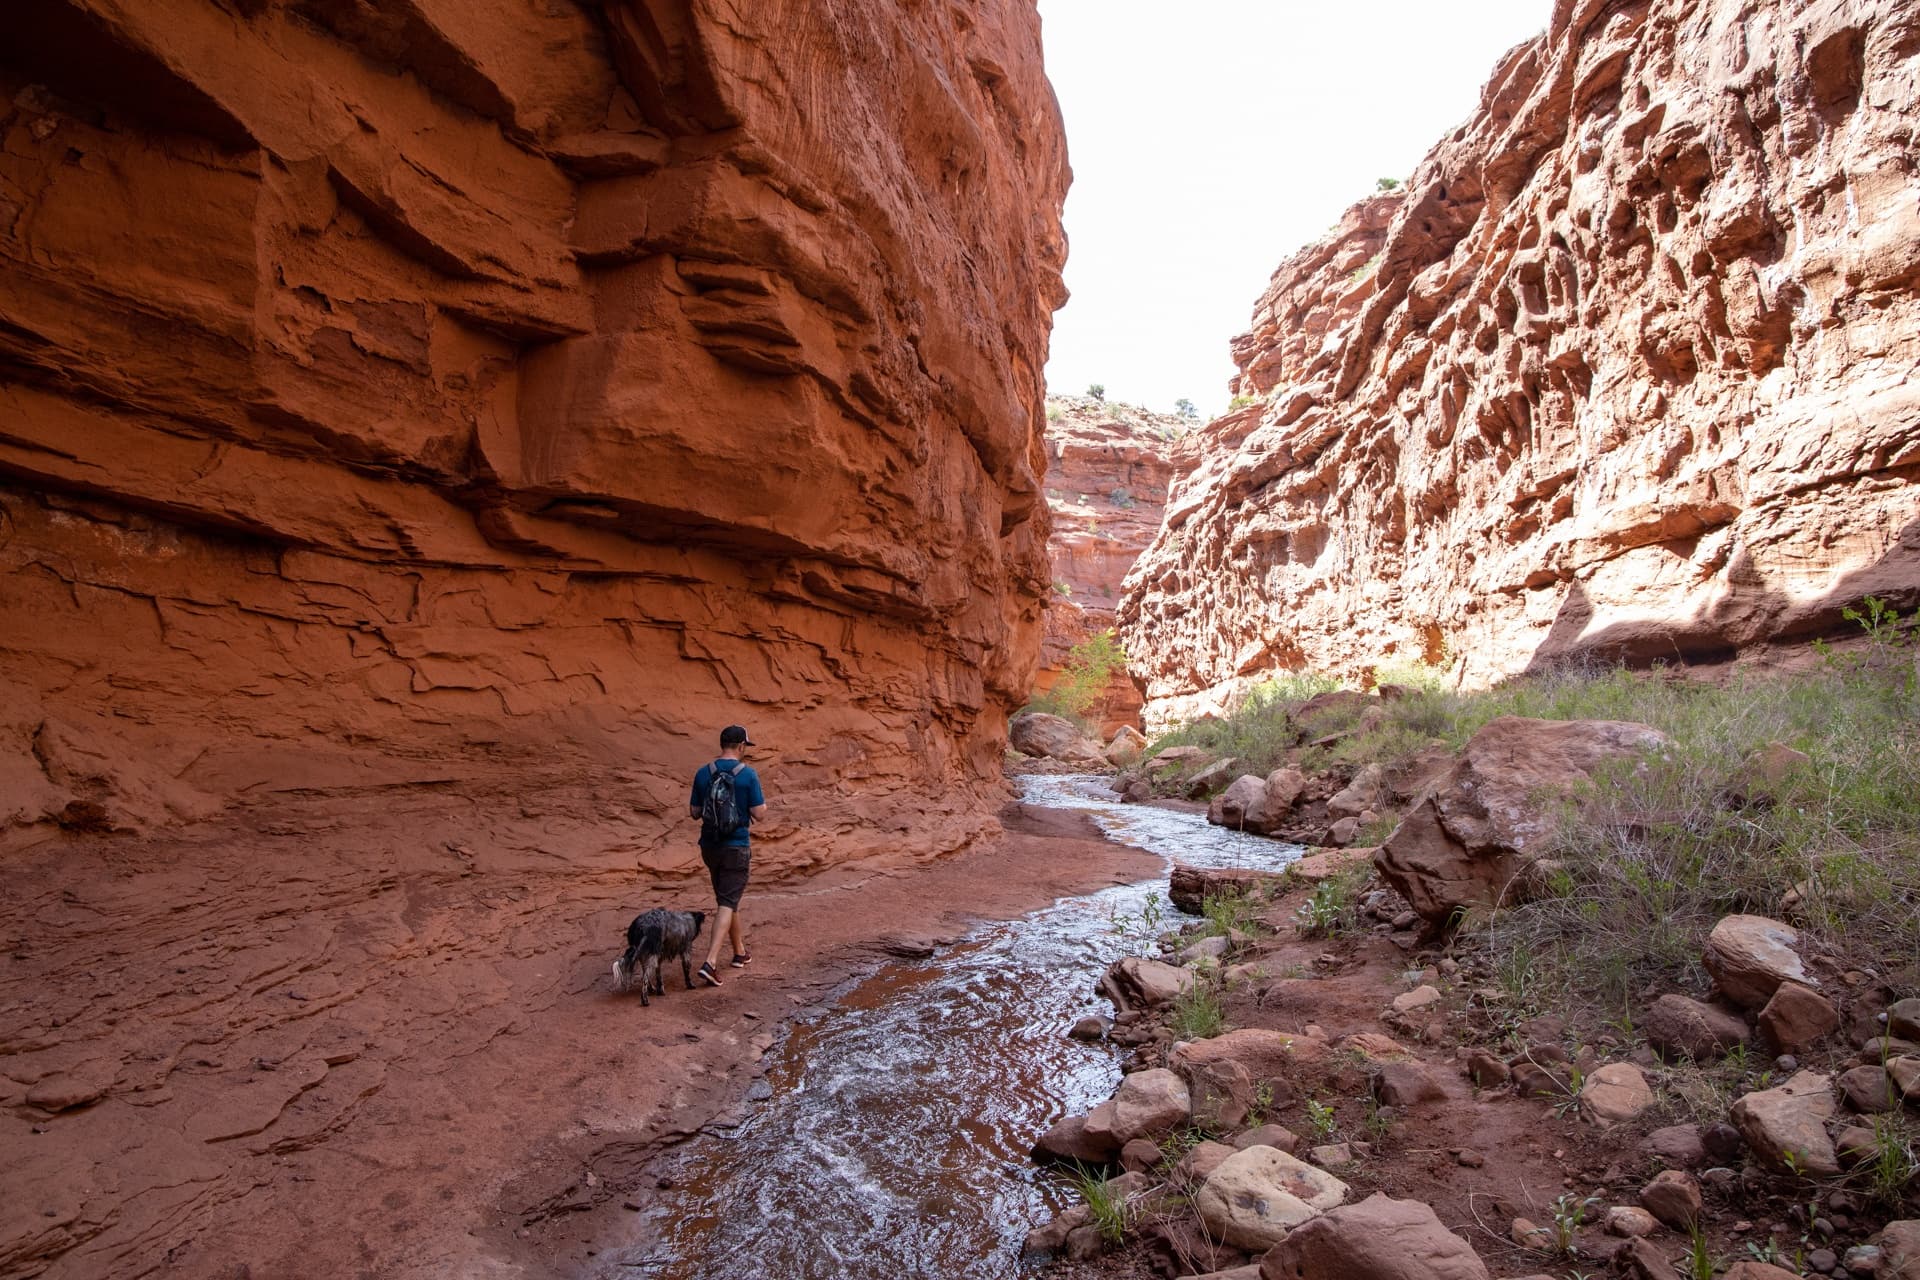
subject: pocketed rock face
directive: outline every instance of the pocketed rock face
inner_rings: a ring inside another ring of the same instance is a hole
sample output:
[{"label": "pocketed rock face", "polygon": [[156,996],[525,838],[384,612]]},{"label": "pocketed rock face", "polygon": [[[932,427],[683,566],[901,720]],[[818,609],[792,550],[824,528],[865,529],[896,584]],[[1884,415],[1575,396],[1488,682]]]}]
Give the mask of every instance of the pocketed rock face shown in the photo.
[{"label": "pocketed rock face", "polygon": [[1182,441],[1165,526],[1129,581],[1120,630],[1148,687],[1148,718],[1213,710],[1276,669],[1355,671],[1387,656],[1449,658],[1474,683],[1579,651],[1626,658],[1716,658],[1839,625],[1838,609],[1870,593],[1912,602],[1920,592],[1920,377],[1920,174],[1910,162],[1920,111],[1920,11],[1900,0],[1753,7],[1737,0],[1558,0],[1545,35],[1510,52],[1495,69],[1477,113],[1427,155],[1404,190],[1356,204],[1329,236],[1282,264],[1235,349],[1238,392],[1260,399]]},{"label": "pocketed rock face", "polygon": [[989,831],[1006,711],[1028,696],[1047,584],[1042,384],[1050,309],[1061,301],[1063,142],[1029,3],[949,7],[681,4],[259,2],[222,8],[55,0],[10,19],[0,65],[0,647],[0,827],[143,829],[279,793],[489,778],[505,789],[598,779],[640,814],[640,864],[691,861],[666,823],[683,817],[685,774],[728,720],[752,727],[783,812],[762,852],[771,871],[885,852],[925,858]]}]

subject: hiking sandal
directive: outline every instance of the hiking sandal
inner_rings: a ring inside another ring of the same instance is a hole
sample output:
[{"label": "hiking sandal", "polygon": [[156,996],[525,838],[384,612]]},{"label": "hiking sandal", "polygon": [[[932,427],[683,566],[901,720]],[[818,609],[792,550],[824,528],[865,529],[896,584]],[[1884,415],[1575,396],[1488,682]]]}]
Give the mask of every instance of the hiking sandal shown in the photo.
[{"label": "hiking sandal", "polygon": [[723,985],[716,975],[711,965],[703,962],[696,974],[698,980],[716,988]]},{"label": "hiking sandal", "polygon": [[738,969],[742,969],[748,966],[751,962],[752,958],[749,953],[736,953],[732,956],[730,967]]}]

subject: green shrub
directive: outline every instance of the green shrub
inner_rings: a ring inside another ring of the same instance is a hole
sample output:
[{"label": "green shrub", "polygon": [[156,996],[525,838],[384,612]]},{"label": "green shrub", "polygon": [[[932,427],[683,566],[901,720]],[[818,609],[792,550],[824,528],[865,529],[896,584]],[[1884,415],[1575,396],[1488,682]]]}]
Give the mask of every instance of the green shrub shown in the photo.
[{"label": "green shrub", "polygon": [[1221,1035],[1227,1028],[1218,986],[1205,974],[1198,974],[1192,986],[1178,995],[1170,1007],[1169,1025],[1176,1038],[1182,1040],[1196,1040]]},{"label": "green shrub", "polygon": [[1033,698],[1028,705],[1030,709],[1075,718],[1083,717],[1099,702],[1113,676],[1125,668],[1126,654],[1112,629],[1089,637],[1072,648],[1060,675],[1051,688]]}]

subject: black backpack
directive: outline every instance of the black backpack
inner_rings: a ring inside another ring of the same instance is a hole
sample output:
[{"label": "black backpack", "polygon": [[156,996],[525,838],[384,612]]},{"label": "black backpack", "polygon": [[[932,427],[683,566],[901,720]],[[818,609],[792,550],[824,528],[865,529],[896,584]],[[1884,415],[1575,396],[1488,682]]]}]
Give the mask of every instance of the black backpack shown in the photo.
[{"label": "black backpack", "polygon": [[748,815],[737,794],[738,773],[745,767],[736,761],[733,770],[722,770],[718,760],[710,767],[711,775],[708,790],[702,804],[701,815],[702,826],[700,840],[702,847],[717,847],[725,843],[740,829],[748,825]]}]

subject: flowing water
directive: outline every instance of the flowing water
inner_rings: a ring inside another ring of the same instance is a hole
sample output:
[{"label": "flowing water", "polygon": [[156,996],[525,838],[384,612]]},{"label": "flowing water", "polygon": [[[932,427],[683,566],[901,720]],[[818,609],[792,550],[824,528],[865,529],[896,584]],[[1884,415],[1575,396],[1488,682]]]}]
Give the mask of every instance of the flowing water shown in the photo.
[{"label": "flowing water", "polygon": [[[747,1119],[686,1142],[660,1172],[673,1183],[642,1217],[635,1242],[602,1255],[592,1275],[678,1279],[855,1280],[915,1277],[990,1278],[1020,1275],[1023,1236],[1072,1201],[1063,1179],[1030,1160],[1031,1143],[1060,1115],[1087,1110],[1111,1094],[1121,1075],[1112,1049],[1070,1040],[1066,1030],[1083,1014],[1111,1011],[1092,986],[1107,965],[1135,945],[1165,892],[1162,878],[1062,901],[1015,921],[985,926],[925,962],[893,964],[848,988],[825,1011],[798,1024],[775,1051]],[[1201,815],[1116,803],[1101,777],[1033,777],[1024,783],[1027,804],[1087,811],[1111,838],[1190,865],[1278,868],[1300,856],[1300,847],[1209,826]]]}]

